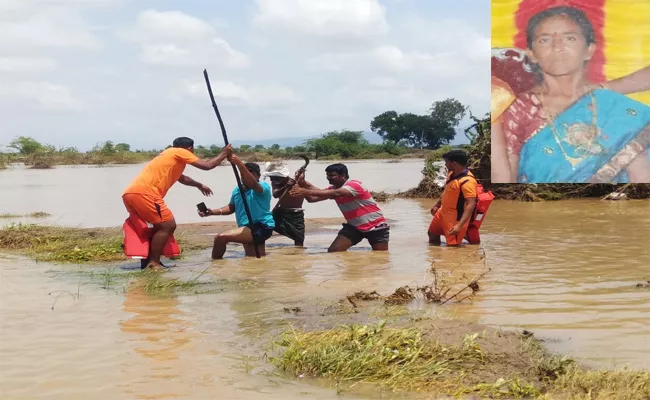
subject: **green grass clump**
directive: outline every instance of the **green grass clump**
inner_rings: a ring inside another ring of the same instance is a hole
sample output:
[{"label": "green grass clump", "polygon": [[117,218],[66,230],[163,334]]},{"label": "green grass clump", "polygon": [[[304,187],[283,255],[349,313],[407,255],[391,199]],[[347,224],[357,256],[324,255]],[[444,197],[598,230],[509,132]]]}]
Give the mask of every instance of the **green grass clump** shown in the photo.
[{"label": "green grass clump", "polygon": [[93,261],[102,262],[123,260],[124,256],[121,246],[123,240],[121,234],[110,233],[106,230],[98,229],[91,230],[85,229],[44,226],[32,224],[11,224],[0,230],[0,250],[4,250],[22,252],[39,261],[54,261],[70,263],[77,263]]},{"label": "green grass clump", "polygon": [[[0,251],[6,251],[24,254],[38,261],[53,261],[65,263],[108,262],[127,260],[122,250],[123,237],[121,229],[115,228],[101,228],[91,229],[50,226],[31,224],[14,223],[6,226],[0,230]],[[206,239],[202,242],[191,239],[188,232],[178,234],[177,240],[183,251],[203,249],[207,248],[209,244]],[[44,217],[50,214],[40,212],[29,215],[35,218]]]},{"label": "green grass clump", "polygon": [[429,393],[452,396],[477,395],[481,398],[520,398],[594,400],[616,399],[621,400],[641,400],[650,398],[650,372],[625,370],[613,371],[599,371],[586,369],[573,360],[547,354],[538,340],[531,337],[514,337],[507,339],[497,332],[492,340],[485,334],[452,333],[463,338],[453,345],[432,336],[435,329],[431,327],[424,330],[420,327],[386,327],[385,322],[374,325],[358,325],[342,326],[329,330],[311,332],[292,329],[285,332],[277,343],[281,349],[280,354],[272,359],[275,366],[284,371],[299,376],[329,378],[339,385],[361,382],[374,383],[385,389]]}]

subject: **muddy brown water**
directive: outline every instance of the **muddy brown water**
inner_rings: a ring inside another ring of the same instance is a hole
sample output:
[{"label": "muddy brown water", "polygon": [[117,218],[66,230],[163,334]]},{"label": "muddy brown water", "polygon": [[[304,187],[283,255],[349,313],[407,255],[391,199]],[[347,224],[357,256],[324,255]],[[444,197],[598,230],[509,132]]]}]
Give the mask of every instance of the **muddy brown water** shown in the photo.
[{"label": "muddy brown water", "polygon": [[[239,248],[232,248],[222,262],[211,262],[207,250],[182,261],[167,276],[192,277],[207,269],[204,278],[255,281],[255,285],[233,285],[201,294],[181,294],[170,297],[151,296],[141,291],[121,291],[119,282],[108,287],[96,274],[105,268],[36,263],[19,257],[0,254],[0,398],[90,399],[174,399],[178,398],[293,399],[377,398],[372,392],[337,396],[335,389],[277,375],[269,364],[258,359],[265,352],[270,332],[302,317],[283,312],[283,307],[325,308],[345,295],[358,290],[376,290],[386,295],[399,286],[425,284],[432,278],[426,273],[433,261],[440,272],[458,268],[477,248],[428,247],[425,236],[431,202],[398,199],[382,206],[392,225],[390,253],[373,255],[366,243],[345,254],[325,253],[339,226],[333,225],[308,236],[307,249],[294,249],[286,238],[272,238],[267,259],[243,259]],[[595,366],[650,368],[650,290],[634,288],[635,284],[650,278],[650,201],[605,202],[594,199],[543,203],[494,202],[481,231],[488,262],[494,270],[481,281],[482,291],[472,304],[416,307],[445,316],[465,318],[506,329],[528,329],[546,340],[551,350],[578,357]],[[125,219],[118,193],[138,170],[138,166],[99,168],[83,167],[38,171],[18,169],[0,172],[0,213],[22,214],[45,210],[53,215],[44,222],[88,226],[115,226]],[[396,163],[372,162],[350,163],[351,174],[374,190],[404,190],[417,184],[422,161]],[[180,222],[198,222],[193,205],[203,199],[193,188],[173,188],[168,199]],[[207,203],[225,204],[233,183],[229,168],[219,168],[211,174],[188,170],[190,175],[207,182],[226,182]],[[307,217],[318,218],[338,216],[335,204],[307,205]],[[324,185],[324,163],[310,166],[310,176],[316,185]]]}]

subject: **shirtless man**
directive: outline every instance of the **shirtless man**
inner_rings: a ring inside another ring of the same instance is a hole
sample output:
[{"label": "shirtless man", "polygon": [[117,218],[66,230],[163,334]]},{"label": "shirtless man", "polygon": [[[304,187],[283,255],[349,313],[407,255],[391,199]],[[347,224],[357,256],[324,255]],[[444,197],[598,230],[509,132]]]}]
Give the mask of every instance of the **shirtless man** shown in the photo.
[{"label": "shirtless man", "polygon": [[273,211],[273,217],[275,221],[275,232],[294,240],[295,247],[304,247],[305,234],[304,210],[302,207],[305,197],[292,195],[288,190],[297,182],[290,178],[290,172],[286,166],[276,166],[269,167],[265,173],[271,180],[274,198],[279,199],[277,204]]},{"label": "shirtless man", "polygon": [[186,165],[191,165],[202,170],[213,170],[232,154],[232,147],[229,145],[223,148],[219,155],[211,159],[202,160],[194,154],[194,141],[186,136],[174,139],[172,147],[165,150],[148,163],[124,191],[122,196],[123,202],[128,212],[136,214],[143,220],[153,225],[153,233],[150,243],[150,249],[148,259],[141,261],[141,267],[159,268],[162,266],[160,259],[163,249],[169,238],[174,232],[176,228],[176,222],[174,216],[163,200],[169,189],[177,182],[187,186],[195,187],[206,196],[212,195],[212,190],[206,186],[184,175]]}]

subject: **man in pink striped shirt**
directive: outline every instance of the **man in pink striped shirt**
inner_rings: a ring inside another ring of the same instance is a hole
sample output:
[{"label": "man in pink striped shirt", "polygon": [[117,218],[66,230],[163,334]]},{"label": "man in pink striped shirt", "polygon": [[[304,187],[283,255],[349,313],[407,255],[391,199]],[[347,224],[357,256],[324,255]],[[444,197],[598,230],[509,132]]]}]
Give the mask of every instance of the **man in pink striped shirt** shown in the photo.
[{"label": "man in pink striped shirt", "polygon": [[347,221],[339,232],[337,237],[329,247],[327,252],[336,252],[345,251],[366,238],[374,251],[388,251],[389,235],[390,229],[381,210],[377,205],[369,191],[364,188],[361,182],[349,179],[347,167],[343,164],[332,164],[326,168],[327,181],[331,184],[327,189],[322,190],[305,181],[303,176],[291,190],[291,195],[304,197],[310,202],[317,202],[333,198]]}]

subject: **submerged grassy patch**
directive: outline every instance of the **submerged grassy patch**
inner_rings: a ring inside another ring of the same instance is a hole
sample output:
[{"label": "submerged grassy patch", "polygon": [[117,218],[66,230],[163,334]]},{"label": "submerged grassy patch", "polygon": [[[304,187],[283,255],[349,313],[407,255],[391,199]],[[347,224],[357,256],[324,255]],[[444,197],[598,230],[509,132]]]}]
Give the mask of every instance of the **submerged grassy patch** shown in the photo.
[{"label": "submerged grassy patch", "polygon": [[524,398],[613,399],[638,400],[650,398],[650,372],[620,371],[593,371],[584,369],[572,360],[548,355],[536,339],[499,333],[456,333],[464,339],[455,343],[442,339],[450,335],[435,336],[436,325],[428,327],[387,327],[384,322],[374,325],[356,325],[342,326],[329,330],[311,332],[293,329],[285,332],[278,343],[282,350],[278,357],[273,358],[274,364],[282,370],[297,375],[329,378],[340,384],[353,384],[357,382],[370,382],[392,390],[428,392],[443,395],[459,396],[472,394],[492,398]]},{"label": "submerged grassy patch", "polygon": [[21,215],[12,213],[2,213],[1,215],[0,213],[0,218],[9,219],[13,218],[17,218],[21,217]]},{"label": "submerged grassy patch", "polygon": [[[52,261],[68,263],[107,262],[125,260],[122,247],[123,238],[121,230],[116,228],[87,229],[37,225],[38,224],[9,224],[0,230],[0,251],[10,251],[28,255],[38,261]],[[181,234],[176,238],[184,251],[208,247],[203,243],[191,243],[185,241],[186,235]]]},{"label": "submerged grassy patch", "polygon": [[41,211],[37,211],[39,212],[33,212],[26,215],[15,214],[13,213],[4,213],[0,214],[0,218],[10,219],[15,218],[25,217],[36,218],[43,218],[51,216],[51,214]]}]

